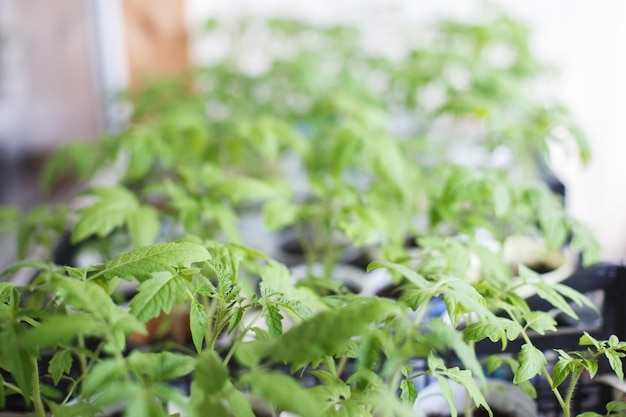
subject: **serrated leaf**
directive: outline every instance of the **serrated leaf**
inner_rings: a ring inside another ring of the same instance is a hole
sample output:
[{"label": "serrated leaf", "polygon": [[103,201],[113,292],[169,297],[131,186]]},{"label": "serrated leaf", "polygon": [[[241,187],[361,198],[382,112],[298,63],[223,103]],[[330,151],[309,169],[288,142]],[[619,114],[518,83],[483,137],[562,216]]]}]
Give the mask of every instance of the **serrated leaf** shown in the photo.
[{"label": "serrated leaf", "polygon": [[493,342],[500,340],[502,340],[503,348],[506,350],[507,340],[513,340],[518,336],[522,329],[518,323],[508,319],[498,317],[495,321],[480,321],[469,324],[463,331],[466,340],[479,341],[488,338]]},{"label": "serrated leaf", "polygon": [[599,341],[592,337],[589,333],[585,332],[584,333],[581,337],[580,336],[579,343],[580,345],[585,346],[592,345],[596,347],[596,349],[600,349],[600,345]]},{"label": "serrated leaf", "polygon": [[[63,297],[64,303],[77,309],[90,313],[94,320],[102,323],[106,322],[114,326],[118,326],[118,330],[125,332],[128,334],[134,331],[144,331],[144,326],[131,315],[116,305],[111,297],[98,284],[93,281],[78,281],[57,276],[51,278],[51,283],[56,287],[59,294]],[[84,322],[88,322],[87,318]]]},{"label": "serrated leaf", "polygon": [[209,317],[203,305],[196,300],[193,300],[190,311],[190,326],[193,342],[198,352],[202,352],[203,343],[207,330],[209,322]]},{"label": "serrated leaf", "polygon": [[192,372],[196,364],[195,359],[191,356],[170,352],[151,353],[134,350],[127,359],[127,362],[131,368],[147,377],[152,381],[158,382],[161,381],[167,381],[179,378]]},{"label": "serrated leaf", "polygon": [[522,347],[518,358],[519,366],[515,372],[514,381],[515,384],[528,380],[541,373],[547,364],[547,359],[541,351],[535,347],[529,344],[524,344]]},{"label": "serrated leaf", "polygon": [[292,378],[282,373],[257,371],[252,371],[245,374],[241,377],[241,382],[249,386],[251,393],[264,399],[277,409],[294,413],[302,417],[317,417],[322,415],[325,405],[317,399],[313,392],[305,389]]},{"label": "serrated leaf", "polygon": [[143,206],[138,208],[127,216],[126,222],[134,247],[143,247],[154,243],[160,230],[160,223],[157,210],[152,207],[148,206]]},{"label": "serrated leaf", "polygon": [[415,401],[417,397],[417,391],[412,381],[405,379],[403,379],[400,384],[401,393],[400,398],[405,402],[412,405]]},{"label": "serrated leaf", "polygon": [[406,278],[418,287],[424,289],[429,287],[431,285],[429,283],[423,276],[409,268],[403,265],[391,262],[385,261],[376,261],[369,264],[367,268],[367,272],[371,271],[378,268],[386,268],[399,274]]},{"label": "serrated leaf", "polygon": [[[50,269],[51,265],[45,262],[34,260],[24,260],[16,263],[1,271],[0,274],[0,279],[13,274],[22,269],[28,268],[32,268],[45,270]],[[9,283],[1,283],[4,285],[9,285]]]},{"label": "serrated leaf", "polygon": [[605,355],[607,358],[611,367],[616,375],[621,382],[624,377],[622,361],[621,359],[624,355],[618,352],[611,350],[606,350]]},{"label": "serrated leaf", "polygon": [[559,292],[556,286],[552,285],[542,282],[538,282],[534,284],[539,297],[549,302],[553,306],[574,319],[578,319],[578,315],[576,313],[570,305],[566,300]]},{"label": "serrated leaf", "polygon": [[314,370],[309,373],[315,377],[322,381],[330,399],[336,400],[345,399],[350,399],[351,395],[351,391],[350,386],[346,384],[343,380],[338,377],[330,372],[325,370]]},{"label": "serrated leaf", "polygon": [[53,402],[49,402],[48,404],[52,412],[55,417],[92,417],[101,412],[99,408],[91,404],[80,402],[81,403],[59,405]]},{"label": "serrated leaf", "polygon": [[229,321],[228,330],[227,334],[230,335],[237,327],[240,324],[243,317],[244,309],[239,306],[234,306],[236,307],[233,307],[231,315]]},{"label": "serrated leaf", "polygon": [[215,351],[204,350],[199,354],[195,367],[196,372],[192,384],[192,397],[203,395],[211,395],[219,393],[226,387],[229,381],[229,376],[228,371]]},{"label": "serrated leaf", "polygon": [[148,389],[137,389],[134,395],[129,396],[125,408],[125,415],[135,417],[169,417],[169,414],[160,400],[153,395]]},{"label": "serrated leaf", "polygon": [[580,306],[585,306],[593,310],[596,314],[601,315],[601,313],[598,308],[588,297],[571,287],[567,285],[561,284],[555,284],[554,287],[560,294],[568,298],[575,303]]},{"label": "serrated leaf", "polygon": [[539,311],[534,311],[530,313],[523,316],[526,321],[526,327],[531,329],[542,335],[544,335],[546,331],[556,331],[556,321],[548,313]]},{"label": "serrated leaf", "polygon": [[111,188],[97,188],[91,191],[91,194],[99,197],[99,200],[91,206],[80,210],[81,217],[73,228],[71,239],[73,243],[77,243],[93,235],[104,237],[110,234],[111,232],[125,223],[129,215],[139,208],[139,203],[137,197],[127,189],[120,187],[113,187]]},{"label": "serrated leaf", "polygon": [[31,398],[29,394],[32,388],[32,383],[34,372],[34,351],[31,355],[28,351],[19,348],[18,339],[21,329],[16,324],[2,329],[0,333],[0,365],[9,372],[19,388],[26,394],[23,397],[27,405],[31,405]]},{"label": "serrated leaf", "polygon": [[52,376],[54,384],[58,384],[59,381],[63,375],[69,373],[73,362],[73,358],[69,350],[62,350],[54,354],[49,364],[48,371]]},{"label": "serrated leaf", "polygon": [[86,397],[98,392],[103,392],[105,387],[111,384],[115,384],[124,373],[125,371],[114,359],[108,359],[97,363],[92,367],[82,385],[82,395]]},{"label": "serrated leaf", "polygon": [[523,392],[531,398],[533,399],[537,399],[537,394],[535,386],[530,382],[532,381],[524,381],[518,384],[518,385]]},{"label": "serrated leaf", "polygon": [[230,411],[231,411],[234,417],[255,417],[255,414],[250,403],[249,399],[242,392],[238,390],[233,387],[229,388],[224,396],[230,407]]},{"label": "serrated leaf", "polygon": [[470,370],[461,370],[456,367],[446,370],[445,375],[465,388],[477,407],[484,407],[486,410],[490,410],[489,405]]},{"label": "serrated leaf", "polygon": [[[372,298],[364,298],[337,309],[322,312],[286,332],[277,342],[276,348],[271,351],[272,358],[280,361],[293,362],[303,362],[312,361],[334,354],[343,349],[351,341],[352,337],[363,334],[371,325],[379,322],[390,316],[404,314],[400,306],[388,300]],[[304,339],[309,343],[303,344]]]},{"label": "serrated leaf", "polygon": [[457,412],[456,408],[454,404],[454,399],[451,387],[448,379],[441,376],[437,374],[434,374],[437,380],[442,394],[444,398],[447,402],[449,407],[451,417],[457,417]]},{"label": "serrated leaf", "polygon": [[174,274],[174,269],[182,267],[188,268],[194,263],[205,262],[212,257],[204,246],[198,244],[187,242],[179,242],[177,243],[162,243],[135,249],[129,252],[125,253],[106,263],[106,269],[102,272],[104,276],[110,279],[115,277],[119,277],[128,280],[135,278],[142,281],[150,277],[152,273],[168,271]]},{"label": "serrated leaf", "polygon": [[58,316],[53,316],[46,319],[38,326],[22,333],[19,339],[20,346],[25,347],[37,347],[38,349],[53,348],[60,344],[66,344],[73,340],[79,335],[85,335],[94,336],[102,334],[103,329],[100,324],[95,321],[89,315],[79,314],[73,314]]},{"label": "serrated leaf", "polygon": [[555,388],[561,385],[572,371],[572,365],[573,367],[572,361],[565,359],[561,357],[555,365],[553,370],[552,381],[552,388]]},{"label": "serrated leaf", "polygon": [[138,294],[134,296],[130,303],[131,311],[140,321],[145,322],[152,318],[159,316],[162,309],[165,313],[169,313],[173,304],[184,294],[184,282],[178,275],[173,275],[169,272],[155,272],[150,279],[147,279],[138,286]]},{"label": "serrated leaf", "polygon": [[[476,356],[476,351],[462,338],[462,333],[453,328],[447,323],[440,319],[434,319],[429,324],[432,335],[437,341],[438,344],[451,348],[456,354],[463,364],[465,368],[470,370],[474,376],[483,380],[484,374],[482,366]],[[435,358],[432,354],[428,360],[429,368],[433,369]],[[444,363],[442,362],[438,365],[445,369]]]},{"label": "serrated leaf", "polygon": [[587,370],[591,379],[593,379],[596,375],[598,371],[599,367],[598,362],[594,359],[584,360],[585,366]]},{"label": "serrated leaf", "polygon": [[274,303],[268,302],[262,302],[263,309],[262,314],[268,327],[270,336],[272,339],[276,339],[280,337],[283,333],[282,321],[283,317],[278,307]]}]

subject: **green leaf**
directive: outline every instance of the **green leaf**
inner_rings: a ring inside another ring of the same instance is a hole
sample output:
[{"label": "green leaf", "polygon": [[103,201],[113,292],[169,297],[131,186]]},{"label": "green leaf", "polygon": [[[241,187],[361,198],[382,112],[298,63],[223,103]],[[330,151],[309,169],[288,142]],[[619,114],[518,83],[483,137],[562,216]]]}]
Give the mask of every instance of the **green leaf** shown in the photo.
[{"label": "green leaf", "polygon": [[244,309],[239,306],[234,306],[230,317],[229,322],[227,334],[230,335],[237,327],[240,324],[243,317]]},{"label": "green leaf", "polygon": [[115,385],[119,380],[126,370],[121,367],[114,359],[106,359],[94,365],[89,372],[82,385],[82,395],[88,397],[93,394],[103,392],[104,388],[112,384]]},{"label": "green leaf", "polygon": [[151,353],[134,350],[129,356],[127,360],[131,368],[137,372],[147,377],[152,381],[158,382],[161,381],[167,381],[182,377],[192,372],[196,364],[196,360],[191,356],[170,352]]},{"label": "green leaf", "polygon": [[22,327],[14,324],[3,328],[0,332],[0,366],[10,372],[18,387],[25,393],[24,399],[29,406],[31,402],[30,394],[32,387],[32,380],[34,373],[34,366],[35,352],[30,352],[24,349],[21,349],[18,343]]},{"label": "green leaf", "polygon": [[606,410],[610,413],[615,413],[617,412],[626,410],[626,402],[620,401],[610,401],[606,406]]},{"label": "green leaf", "polygon": [[[317,360],[329,355],[333,355],[345,348],[354,336],[362,335],[369,329],[370,325],[379,323],[387,317],[404,314],[403,309],[397,304],[392,301],[374,298],[364,298],[337,309],[323,311],[286,332],[277,342],[275,348],[271,351],[271,355],[274,359],[290,363],[294,362],[298,363]],[[302,341],[308,341],[304,345]]]},{"label": "green leaf", "polygon": [[455,367],[446,370],[445,375],[459,384],[461,384],[467,391],[477,407],[483,407],[487,410],[490,410],[489,406],[478,385],[471,371],[467,370],[461,370]]},{"label": "green leaf", "polygon": [[279,199],[274,199],[265,204],[263,210],[263,216],[265,225],[269,231],[278,230],[294,223],[298,214],[298,209],[296,205],[285,200]]},{"label": "green leaf", "polygon": [[270,355],[271,352],[275,345],[275,341],[261,338],[257,336],[255,341],[240,344],[235,351],[235,357],[239,363],[246,367],[251,368],[257,366],[262,359]]},{"label": "green leaf", "polygon": [[125,409],[125,416],[142,417],[169,417],[169,414],[166,409],[166,406],[147,389],[137,389],[128,399]]},{"label": "green leaf", "polygon": [[318,400],[312,392],[303,388],[292,378],[282,373],[257,371],[251,371],[241,376],[241,382],[249,386],[250,391],[255,395],[261,397],[267,401],[278,410],[291,412],[303,417],[314,417],[321,416],[326,405]]},{"label": "green leaf", "polygon": [[560,357],[558,361],[555,365],[553,371],[552,380],[552,388],[555,388],[561,385],[573,370],[574,364],[572,360],[564,357]]},{"label": "green leaf", "polygon": [[205,350],[200,353],[196,362],[195,369],[195,374],[191,388],[191,393],[192,401],[200,401],[206,396],[212,396],[220,393],[226,388],[230,381],[228,371],[215,351]]},{"label": "green leaf", "polygon": [[231,411],[234,417],[255,417],[255,414],[249,401],[245,394],[231,386],[231,388],[227,390],[224,396],[230,407],[230,411]]},{"label": "green leaf", "polygon": [[209,323],[209,317],[203,305],[194,299],[191,306],[190,313],[190,327],[192,335],[192,339],[198,353],[202,351],[203,343]]},{"label": "green leaf", "polygon": [[71,238],[73,243],[79,242],[92,235],[100,237],[104,237],[110,234],[111,232],[125,223],[129,215],[137,210],[139,206],[139,202],[136,196],[127,189],[120,187],[115,187],[111,188],[97,188],[91,191],[91,194],[99,197],[99,200],[91,206],[81,210],[81,216],[74,227]]},{"label": "green leaf", "polygon": [[580,345],[584,346],[588,346],[592,345],[599,349],[601,345],[599,341],[598,341],[589,334],[590,333],[584,332],[584,334],[580,337],[579,342]]},{"label": "green leaf", "polygon": [[309,373],[323,382],[324,399],[329,400],[336,401],[350,399],[351,397],[351,389],[349,385],[337,376],[330,372],[325,370],[314,370]]},{"label": "green leaf", "polygon": [[135,247],[141,247],[153,244],[160,230],[160,223],[157,210],[149,206],[142,206],[128,215],[127,221],[126,221],[132,241]]},{"label": "green leaf", "polygon": [[129,252],[125,253],[106,263],[106,268],[102,273],[108,278],[119,277],[128,280],[135,278],[142,281],[150,277],[152,273],[168,271],[174,273],[174,268],[189,267],[194,263],[205,262],[211,258],[209,253],[203,245],[187,242],[179,242],[177,243],[162,243],[135,249]]},{"label": "green leaf", "polygon": [[262,314],[268,326],[269,332],[271,338],[276,339],[280,337],[283,333],[282,321],[283,317],[280,312],[279,308],[274,303],[263,301],[262,304],[263,307]]},{"label": "green leaf", "polygon": [[49,364],[48,371],[52,376],[55,385],[57,385],[63,374],[67,374],[70,370],[73,362],[72,356],[69,350],[64,349],[54,354]]},{"label": "green leaf", "polygon": [[91,404],[81,402],[68,405],[69,404],[61,405],[57,404],[53,402],[48,402],[50,409],[55,417],[93,417],[97,414],[102,412],[100,409]]},{"label": "green leaf", "polygon": [[54,316],[47,318],[38,326],[22,333],[19,338],[20,347],[35,347],[39,349],[53,348],[61,344],[66,344],[72,341],[79,335],[86,335],[93,336],[102,334],[103,330],[101,325],[95,321],[91,316],[83,314],[76,313],[67,315]]},{"label": "green leaf", "polygon": [[601,414],[596,412],[590,411],[586,411],[588,412],[584,412],[577,415],[576,417],[603,417],[605,416]]},{"label": "green leaf", "polygon": [[422,289],[429,288],[430,286],[429,282],[420,274],[403,265],[391,262],[385,261],[376,261],[369,264],[367,268],[368,272],[378,268],[386,268],[399,274],[403,276],[418,287]]},{"label": "green leaf", "polygon": [[529,344],[524,344],[521,349],[518,359],[519,363],[519,368],[515,371],[514,382],[516,384],[530,379],[536,375],[539,375],[547,365],[547,359],[541,351],[535,347]]},{"label": "green leaf", "polygon": [[553,317],[549,314],[545,312],[537,311],[533,311],[523,316],[526,321],[526,327],[531,329],[542,335],[547,331],[556,331],[556,322]]},{"label": "green leaf", "polygon": [[620,381],[622,381],[624,377],[622,361],[621,358],[625,355],[622,353],[611,350],[606,350],[605,355],[607,358],[611,367]]},{"label": "green leaf", "polygon": [[144,281],[138,287],[138,294],[134,296],[130,303],[131,311],[140,321],[145,322],[152,318],[159,316],[161,310],[168,314],[171,310],[172,305],[185,295],[185,281],[177,275],[173,275],[169,272],[166,271],[162,272],[153,272],[151,278]]},{"label": "green leaf", "polygon": [[[41,261],[33,260],[24,260],[16,263],[5,269],[0,272],[0,279],[13,274],[22,269],[28,268],[32,268],[46,270],[52,266],[49,264]],[[9,285],[9,283],[2,283],[2,285]],[[0,300],[2,293],[0,291]]]},{"label": "green leaf", "polygon": [[417,397],[417,392],[415,386],[412,381],[407,379],[403,379],[400,384],[401,393],[400,398],[408,404],[412,405],[415,401]]},{"label": "green leaf", "polygon": [[454,402],[453,394],[448,379],[441,376],[435,373],[434,375],[436,378],[440,387],[442,395],[447,402],[450,410],[451,417],[457,417],[457,411]]},{"label": "green leaf", "polygon": [[[506,349],[507,340],[513,340],[518,336],[522,329],[518,323],[508,319],[498,317],[493,321],[480,321],[469,324],[463,331],[466,340],[479,341],[488,338],[493,342],[495,342],[502,339],[503,349]],[[507,336],[503,338],[504,334]]]},{"label": "green leaf", "polygon": [[492,373],[501,367],[504,361],[501,357],[495,354],[489,356],[487,362],[487,371],[488,373]]}]

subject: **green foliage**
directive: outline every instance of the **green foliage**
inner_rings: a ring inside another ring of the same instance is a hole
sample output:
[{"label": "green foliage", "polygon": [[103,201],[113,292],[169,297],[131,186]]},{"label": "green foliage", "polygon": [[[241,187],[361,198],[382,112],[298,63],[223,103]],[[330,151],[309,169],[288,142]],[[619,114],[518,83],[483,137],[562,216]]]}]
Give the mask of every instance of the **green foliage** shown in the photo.
[{"label": "green foliage", "polygon": [[[578,143],[581,160],[590,154],[585,139],[562,106],[536,102],[528,87],[544,69],[531,55],[525,28],[503,15],[486,24],[441,22],[428,46],[408,45],[407,53],[393,61],[365,47],[360,30],[339,26],[319,26],[291,20],[211,22],[210,33],[238,46],[217,62],[181,80],[161,81],[133,98],[134,113],[126,129],[90,145],[71,144],[52,157],[41,181],[49,188],[71,175],[87,182],[103,169],[116,170],[117,180],[108,187],[86,185],[80,208],[42,206],[23,214],[13,210],[0,210],[0,232],[16,232],[19,257],[24,258],[40,246],[51,254],[59,238],[70,231],[73,245],[108,244],[99,262],[84,266],[57,266],[34,256],[0,272],[3,279],[23,270],[37,270],[26,287],[0,282],[0,407],[8,395],[21,395],[40,417],[48,409],[58,416],[93,416],[109,406],[126,404],[126,416],[168,416],[167,404],[175,404],[188,416],[253,417],[259,404],[275,413],[285,411],[304,416],[410,416],[418,393],[412,379],[430,373],[440,382],[445,399],[452,402],[449,380],[464,385],[472,402],[490,411],[480,385],[486,379],[474,346],[489,341],[507,349],[514,338],[525,340],[516,357],[489,357],[488,370],[510,366],[516,383],[531,396],[536,394],[529,380],[541,373],[547,377],[567,417],[570,398],[557,390],[569,377],[572,391],[583,372],[596,376],[599,358],[605,358],[620,379],[626,343],[614,337],[599,342],[586,333],[580,343],[588,348],[577,353],[558,349],[559,359],[549,376],[545,354],[532,344],[531,331],[540,335],[557,330],[550,314],[531,310],[519,293],[528,288],[573,319],[577,316],[572,304],[595,308],[587,298],[562,284],[548,282],[524,265],[509,265],[502,252],[507,238],[519,234],[538,238],[553,250],[567,243],[590,264],[599,258],[600,248],[588,229],[566,213],[561,204],[538,180],[537,159],[546,159],[550,142],[572,137]],[[268,232],[290,227],[297,235],[308,266],[308,278],[300,282],[286,266],[245,245],[244,217],[261,214]],[[347,250],[368,248],[370,273],[388,273],[398,299],[352,294],[334,268]],[[152,342],[151,324],[180,333],[181,338],[135,348],[141,336]],[[265,68],[253,74],[244,65],[248,47],[268,52]],[[493,49],[501,46],[511,53],[508,62],[493,62]],[[429,317],[432,303],[443,303],[446,317]],[[122,284],[133,286],[127,305],[120,305]],[[493,151],[509,151],[511,160],[497,165]],[[174,386],[179,380],[192,380],[189,396]],[[433,104],[427,94],[432,88],[444,94],[442,102]],[[409,365],[416,358],[427,359],[428,367],[415,371]],[[468,150],[477,158],[471,161],[454,158]],[[609,403],[608,415],[622,411],[620,403]],[[47,369],[41,368],[42,355],[53,353]],[[398,120],[411,119],[406,128],[398,129]],[[178,323],[174,308],[185,311]],[[404,245],[408,235],[418,248]],[[460,366],[447,363],[453,355]],[[324,271],[312,273],[318,262]]]}]

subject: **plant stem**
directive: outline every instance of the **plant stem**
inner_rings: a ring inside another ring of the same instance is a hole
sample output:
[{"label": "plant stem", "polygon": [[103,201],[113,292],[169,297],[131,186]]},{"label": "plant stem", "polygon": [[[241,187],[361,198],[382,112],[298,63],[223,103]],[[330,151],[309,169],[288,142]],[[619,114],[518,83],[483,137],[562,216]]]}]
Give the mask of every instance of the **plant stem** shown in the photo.
[{"label": "plant stem", "polygon": [[37,416],[41,417],[45,417],[45,412],[42,401],[39,380],[39,372],[37,360],[34,356],[31,359],[34,368],[33,375],[33,385],[32,389],[33,393],[33,401],[35,409]]},{"label": "plant stem", "polygon": [[582,374],[582,369],[575,369],[572,374],[567,394],[565,401],[565,408],[563,408],[563,417],[570,417],[570,411],[571,403],[575,389],[579,379]]},{"label": "plant stem", "polygon": [[16,393],[21,395],[24,396],[24,392],[18,387],[15,385],[10,383],[3,380],[2,382],[5,387],[8,388]]},{"label": "plant stem", "polygon": [[80,364],[81,372],[84,376],[87,372],[87,367],[86,358],[83,352],[82,351],[85,347],[85,343],[84,336],[83,334],[79,334],[77,338],[78,345],[82,349],[77,351],[78,358]]},{"label": "plant stem", "polygon": [[237,337],[233,342],[232,345],[224,359],[223,364],[226,366],[234,354],[236,349],[243,340],[243,338],[247,333],[253,327],[257,320],[262,316],[260,312],[250,323],[249,325],[245,326]]},{"label": "plant stem", "polygon": [[348,356],[344,355],[345,356],[342,356],[336,370],[336,375],[339,377],[341,377],[341,375],[346,365],[348,360]]}]

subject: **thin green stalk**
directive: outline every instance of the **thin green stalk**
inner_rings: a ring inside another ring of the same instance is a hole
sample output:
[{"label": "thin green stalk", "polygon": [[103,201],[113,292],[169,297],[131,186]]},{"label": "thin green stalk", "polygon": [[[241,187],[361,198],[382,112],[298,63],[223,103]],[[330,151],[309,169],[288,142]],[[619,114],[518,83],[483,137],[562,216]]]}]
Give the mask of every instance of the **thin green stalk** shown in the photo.
[{"label": "thin green stalk", "polygon": [[339,378],[341,375],[346,365],[348,360],[348,356],[344,356],[346,355],[342,356],[337,367],[336,372],[336,374]]},{"label": "thin green stalk", "polygon": [[262,313],[259,313],[250,323],[250,324],[244,327],[241,332],[234,341],[232,345],[224,359],[223,364],[227,365],[234,354],[236,349],[242,342],[244,337],[249,330],[253,327],[257,320],[261,317]]},{"label": "thin green stalk", "polygon": [[8,388],[18,394],[25,396],[24,392],[18,387],[15,385],[3,380],[2,382],[5,387]]},{"label": "thin green stalk", "polygon": [[[473,412],[474,410],[473,403],[469,390],[465,390],[466,393],[465,398],[465,410],[464,412],[466,417],[473,417]],[[471,341],[467,343],[470,347],[472,351],[475,351],[475,342]]]},{"label": "thin green stalk", "polygon": [[[81,372],[82,372],[81,376],[74,380],[72,380],[72,384],[68,390],[67,394],[61,403],[63,405],[67,403],[71,398],[75,390],[78,386],[87,376],[91,368],[92,368],[96,361],[92,360],[89,364],[85,363],[84,369],[81,364]],[[99,356],[103,347],[103,342],[94,350],[94,354],[97,358]],[[82,353],[78,352],[79,356]]]},{"label": "thin green stalk", "polygon": [[77,338],[78,345],[81,349],[78,350],[77,353],[81,370],[81,372],[83,375],[87,373],[87,368],[86,357],[82,351],[85,347],[85,341],[84,336],[83,334],[79,334]]},{"label": "thin green stalk", "polygon": [[570,411],[573,395],[579,379],[581,377],[583,370],[581,369],[575,369],[572,374],[567,394],[565,401],[566,408],[563,409],[563,413],[564,417],[570,417]]},{"label": "thin green stalk", "polygon": [[32,390],[33,396],[33,401],[35,409],[37,416],[41,417],[45,417],[45,412],[42,401],[39,380],[39,373],[37,360],[34,356],[31,359],[33,366],[34,371],[33,372]]}]

